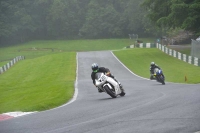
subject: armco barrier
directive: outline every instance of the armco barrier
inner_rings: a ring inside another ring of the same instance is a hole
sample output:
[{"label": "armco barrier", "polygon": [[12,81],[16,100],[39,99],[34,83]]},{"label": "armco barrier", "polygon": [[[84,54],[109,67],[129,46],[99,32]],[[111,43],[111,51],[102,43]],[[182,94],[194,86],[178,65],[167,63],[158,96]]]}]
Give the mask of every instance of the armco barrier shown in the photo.
[{"label": "armco barrier", "polygon": [[169,55],[179,59],[180,60],[184,61],[190,64],[192,64],[196,66],[200,66],[200,59],[196,57],[189,56],[185,54],[183,54],[174,50],[167,48],[167,47],[157,43],[156,46],[157,48]]},{"label": "armco barrier", "polygon": [[0,68],[0,74],[4,73],[6,71],[12,66],[20,60],[24,60],[26,58],[23,56],[18,56],[16,57],[5,65],[1,67]]},{"label": "armco barrier", "polygon": [[126,48],[155,48],[156,46],[156,44],[150,43],[137,43],[139,44],[135,44],[125,47]]}]

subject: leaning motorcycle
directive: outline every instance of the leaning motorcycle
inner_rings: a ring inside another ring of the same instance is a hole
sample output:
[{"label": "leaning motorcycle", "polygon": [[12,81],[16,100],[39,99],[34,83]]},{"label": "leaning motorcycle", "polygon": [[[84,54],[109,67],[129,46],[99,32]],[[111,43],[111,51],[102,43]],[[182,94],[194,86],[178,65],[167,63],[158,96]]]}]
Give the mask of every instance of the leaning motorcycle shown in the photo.
[{"label": "leaning motorcycle", "polygon": [[164,86],[165,84],[165,79],[163,75],[163,73],[161,69],[155,68],[154,71],[154,77],[156,78],[157,82],[159,82],[163,84]]},{"label": "leaning motorcycle", "polygon": [[114,79],[110,77],[105,75],[106,74],[99,72],[101,73],[96,73],[95,76],[96,86],[104,92],[111,96],[112,98],[116,98],[118,95],[123,96],[125,95],[125,92],[121,89],[120,89],[119,85]]}]

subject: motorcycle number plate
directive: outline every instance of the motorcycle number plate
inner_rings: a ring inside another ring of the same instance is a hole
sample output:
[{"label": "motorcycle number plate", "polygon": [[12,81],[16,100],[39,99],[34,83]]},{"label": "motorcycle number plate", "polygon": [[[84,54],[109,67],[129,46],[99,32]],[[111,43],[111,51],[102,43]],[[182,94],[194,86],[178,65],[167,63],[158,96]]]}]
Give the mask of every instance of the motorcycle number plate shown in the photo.
[{"label": "motorcycle number plate", "polygon": [[106,80],[106,76],[104,74],[101,78],[102,81],[105,81]]}]

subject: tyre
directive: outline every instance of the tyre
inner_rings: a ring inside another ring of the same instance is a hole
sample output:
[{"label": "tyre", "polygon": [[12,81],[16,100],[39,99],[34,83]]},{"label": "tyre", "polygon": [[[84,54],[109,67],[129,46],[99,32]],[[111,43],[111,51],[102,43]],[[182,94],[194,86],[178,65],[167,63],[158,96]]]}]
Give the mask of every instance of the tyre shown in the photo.
[{"label": "tyre", "polygon": [[162,79],[162,84],[165,85],[164,79],[163,81]]},{"label": "tyre", "polygon": [[116,98],[117,97],[115,93],[115,90],[111,90],[107,85],[105,86],[104,87],[104,88],[108,95],[109,94],[112,98]]},{"label": "tyre", "polygon": [[165,85],[165,82],[163,76],[161,76],[160,79],[162,84]]}]

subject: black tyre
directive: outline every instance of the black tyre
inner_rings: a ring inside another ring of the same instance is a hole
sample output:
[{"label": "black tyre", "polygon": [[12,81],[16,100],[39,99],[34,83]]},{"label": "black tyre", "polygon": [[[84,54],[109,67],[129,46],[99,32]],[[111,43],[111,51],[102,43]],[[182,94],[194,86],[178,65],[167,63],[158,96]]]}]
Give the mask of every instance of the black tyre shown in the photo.
[{"label": "black tyre", "polygon": [[158,76],[156,77],[158,82],[162,83],[164,86],[165,84],[164,80],[162,76]]},{"label": "black tyre", "polygon": [[104,85],[104,88],[108,95],[109,94],[112,98],[116,98],[117,97],[115,93],[115,90],[108,89],[110,88],[106,85],[105,87]]},{"label": "black tyre", "polygon": [[162,75],[160,78],[162,84],[165,85],[164,77]]}]

